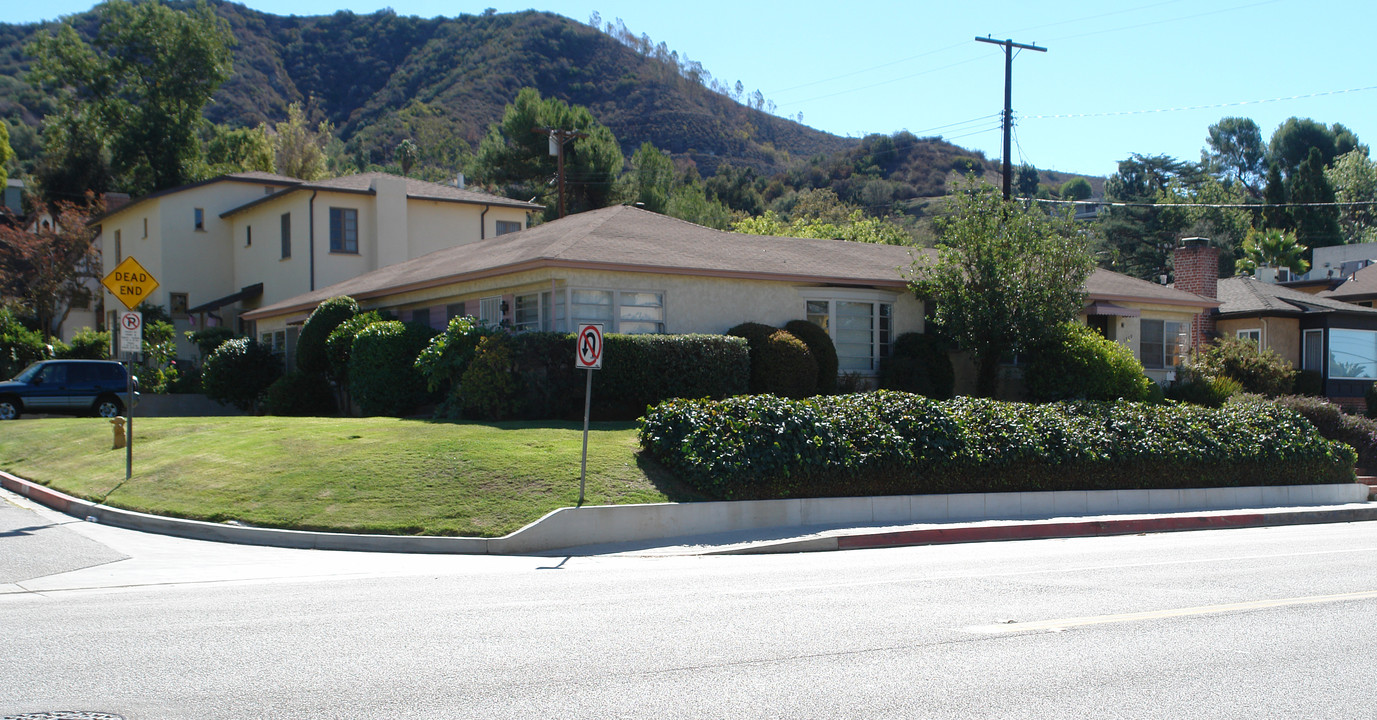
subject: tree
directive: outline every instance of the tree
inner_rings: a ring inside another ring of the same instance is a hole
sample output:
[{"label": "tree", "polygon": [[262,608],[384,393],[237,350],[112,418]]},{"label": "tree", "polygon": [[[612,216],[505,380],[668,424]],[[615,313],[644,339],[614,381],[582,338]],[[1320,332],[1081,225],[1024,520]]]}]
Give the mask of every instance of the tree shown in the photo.
[{"label": "tree", "polygon": [[1206,171],[1227,182],[1241,183],[1255,198],[1260,195],[1266,168],[1267,147],[1262,140],[1259,127],[1252,119],[1238,117],[1226,117],[1208,128],[1207,147],[1201,152],[1201,164]]},{"label": "tree", "polygon": [[46,339],[57,335],[75,300],[91,297],[87,281],[102,277],[100,253],[94,248],[95,231],[87,221],[103,212],[103,204],[92,196],[85,204],[62,201],[52,204],[51,223],[41,224],[33,231],[0,225],[0,296],[17,298],[37,318],[40,330]]},{"label": "tree", "polygon": [[1088,181],[1084,178],[1075,178],[1068,181],[1061,186],[1059,190],[1059,194],[1062,199],[1075,201],[1086,200],[1092,196],[1093,192],[1092,188]]},{"label": "tree", "polygon": [[1263,214],[1265,226],[1282,229],[1290,229],[1294,227],[1290,209],[1287,205],[1289,194],[1281,174],[1280,165],[1274,162],[1269,165],[1263,196],[1265,207]]},{"label": "tree", "polygon": [[283,122],[277,123],[272,137],[277,173],[309,181],[321,179],[327,176],[327,166],[324,148],[331,140],[333,129],[328,122],[322,121],[314,132],[307,124],[304,111],[299,103],[292,103],[288,108],[288,118]]},{"label": "tree", "polygon": [[1039,171],[1034,167],[1025,163],[1020,166],[1017,171],[1014,184],[1016,194],[1020,197],[1032,197],[1036,195],[1039,183]]},{"label": "tree", "polygon": [[587,108],[568,104],[556,98],[543,99],[535,88],[524,88],[506,108],[501,122],[493,124],[479,146],[477,172],[481,181],[502,188],[507,196],[524,200],[534,197],[547,207],[546,219],[554,219],[558,211],[556,157],[549,155],[547,136],[535,130],[554,129],[579,132],[587,135],[564,143],[564,165],[569,213],[575,213],[607,206],[613,196],[613,185],[623,167],[624,159],[613,133],[594,118]]},{"label": "tree", "polygon": [[1370,204],[1355,204],[1377,202],[1377,165],[1362,152],[1355,150],[1340,156],[1325,170],[1325,176],[1334,189],[1336,201],[1341,203],[1339,221],[1346,243],[1377,242],[1377,206]]},{"label": "tree", "polygon": [[94,137],[68,139],[73,148],[97,141],[110,152],[112,170],[132,192],[140,193],[175,187],[196,179],[203,160],[197,131],[203,121],[201,111],[231,72],[231,45],[235,42],[227,23],[202,2],[187,12],[176,11],[156,1],[133,3],[126,0],[110,0],[99,6],[100,25],[92,44],[85,43],[68,21],[55,34],[43,33],[25,49],[34,59],[29,80],[56,91],[60,110],[47,120],[67,132],[96,132]]},{"label": "tree", "polygon": [[215,124],[205,152],[205,161],[212,176],[236,172],[259,171],[272,173],[276,167],[273,148],[265,126],[261,125],[256,128],[231,128]]},{"label": "tree", "polygon": [[1075,317],[1084,303],[1083,283],[1094,267],[1087,241],[1068,217],[1050,217],[1040,210],[1001,200],[998,189],[970,175],[947,204],[952,214],[938,220],[938,258],[921,258],[914,262],[912,288],[919,297],[934,304],[933,321],[943,334],[973,353],[977,368],[977,394],[988,397],[996,393],[1000,358],[1043,342],[1062,323]]},{"label": "tree", "polygon": [[1303,258],[1307,248],[1299,243],[1295,234],[1275,229],[1260,230],[1250,229],[1242,244],[1243,257],[1236,262],[1236,272],[1241,275],[1252,274],[1258,267],[1279,268],[1288,268],[1292,273],[1303,274],[1309,270],[1311,264]]},{"label": "tree", "polygon": [[665,213],[674,187],[675,175],[673,163],[667,155],[647,141],[632,155],[630,171],[619,180],[621,195],[626,201],[640,204],[644,209],[659,213]]},{"label": "tree", "polygon": [[1305,161],[1295,172],[1288,185],[1288,195],[1293,205],[1291,212],[1297,237],[1300,242],[1310,248],[1331,246],[1344,243],[1339,224],[1339,210],[1333,204],[1336,200],[1335,192],[1326,177],[1324,156],[1320,149],[1312,147]]},{"label": "tree", "polygon": [[1326,126],[1313,120],[1292,117],[1279,126],[1272,136],[1268,151],[1268,161],[1279,164],[1283,175],[1289,182],[1308,159],[1310,150],[1315,149],[1320,152],[1322,166],[1327,166],[1338,156],[1359,148],[1366,156],[1367,147],[1359,143],[1357,136],[1341,124]]},{"label": "tree", "polygon": [[706,190],[700,182],[689,181],[673,189],[666,207],[665,214],[700,225],[720,230],[728,230],[741,215],[718,201],[707,197]]},{"label": "tree", "polygon": [[0,120],[0,187],[4,186],[8,179],[8,164],[14,156],[14,152],[10,146],[8,126],[3,120]]},{"label": "tree", "polygon": [[401,168],[402,176],[408,176],[412,167],[419,157],[419,151],[416,145],[408,138],[402,140],[397,146],[394,153],[394,158]]},{"label": "tree", "polygon": [[1100,227],[1108,256],[1104,264],[1115,270],[1140,278],[1154,281],[1168,270],[1170,251],[1175,245],[1180,227],[1172,223],[1173,217],[1164,215],[1154,206],[1174,180],[1188,187],[1193,186],[1200,176],[1199,167],[1164,155],[1148,156],[1133,154],[1130,158],[1118,163],[1118,171],[1106,181],[1105,192],[1106,199],[1131,205],[1109,207],[1103,214]]}]

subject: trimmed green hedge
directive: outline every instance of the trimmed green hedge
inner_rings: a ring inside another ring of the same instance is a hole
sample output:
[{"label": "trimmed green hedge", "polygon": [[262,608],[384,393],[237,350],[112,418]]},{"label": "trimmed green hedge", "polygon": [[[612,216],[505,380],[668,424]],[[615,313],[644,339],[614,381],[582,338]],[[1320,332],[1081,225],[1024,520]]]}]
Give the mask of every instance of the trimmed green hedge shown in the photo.
[{"label": "trimmed green hedge", "polygon": [[703,492],[724,500],[965,492],[1207,487],[1352,482],[1354,455],[1348,446],[1327,441],[1300,414],[1268,403],[1237,403],[1218,410],[1186,405],[1088,402],[1031,404],[964,398],[941,402],[904,392],[882,392],[793,400],[767,396],[736,397],[717,402],[676,400],[654,407],[641,422],[640,440],[643,450]]},{"label": "trimmed green hedge", "polygon": [[414,365],[416,359],[429,344],[434,332],[426,326],[396,321],[384,321],[371,324],[359,331],[354,339],[349,360],[349,390],[354,400],[366,415],[405,416],[429,399],[425,379]]}]

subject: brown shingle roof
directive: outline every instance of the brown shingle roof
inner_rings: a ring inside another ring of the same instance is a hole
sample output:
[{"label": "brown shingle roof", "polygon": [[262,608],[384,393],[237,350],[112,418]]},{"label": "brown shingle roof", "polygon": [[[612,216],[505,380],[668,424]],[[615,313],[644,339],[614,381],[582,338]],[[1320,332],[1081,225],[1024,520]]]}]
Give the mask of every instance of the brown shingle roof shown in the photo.
[{"label": "brown shingle roof", "polygon": [[1377,298],[1377,265],[1370,265],[1357,271],[1347,280],[1334,289],[1320,292],[1319,296],[1347,302]]},{"label": "brown shingle roof", "polygon": [[783,238],[723,232],[629,206],[616,206],[575,215],[519,232],[438,251],[355,277],[349,280],[252,311],[245,316],[254,319],[310,308],[336,294],[364,298],[545,266],[599,268],[640,272],[769,279],[904,288],[907,284],[904,273],[913,260],[915,248],[820,239]]},{"label": "brown shingle roof", "polygon": [[1090,299],[1119,300],[1209,308],[1217,306],[1217,301],[1196,294],[1111,271],[1098,268],[1086,280],[1084,288]]},{"label": "brown shingle roof", "polygon": [[1326,293],[1315,295],[1260,281],[1255,278],[1243,276],[1219,280],[1219,293],[1221,304],[1219,310],[1220,316],[1249,315],[1301,315],[1315,313],[1343,312],[1361,314],[1377,314],[1377,309],[1362,307],[1326,297]]}]

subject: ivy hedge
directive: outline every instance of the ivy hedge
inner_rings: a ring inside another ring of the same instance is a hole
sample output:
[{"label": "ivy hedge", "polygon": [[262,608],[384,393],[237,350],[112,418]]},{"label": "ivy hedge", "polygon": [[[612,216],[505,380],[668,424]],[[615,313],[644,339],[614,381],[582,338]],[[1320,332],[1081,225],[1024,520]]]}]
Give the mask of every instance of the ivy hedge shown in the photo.
[{"label": "ivy hedge", "polygon": [[720,401],[671,400],[652,408],[641,421],[639,440],[644,451],[703,492],[726,500],[937,493],[1211,487],[1352,482],[1355,455],[1348,446],[1325,440],[1301,414],[1269,403],[1237,403],[1218,409],[1179,404],[1076,402],[1030,404],[968,398],[939,401],[908,393],[882,392],[788,400],[767,395],[735,397]]}]

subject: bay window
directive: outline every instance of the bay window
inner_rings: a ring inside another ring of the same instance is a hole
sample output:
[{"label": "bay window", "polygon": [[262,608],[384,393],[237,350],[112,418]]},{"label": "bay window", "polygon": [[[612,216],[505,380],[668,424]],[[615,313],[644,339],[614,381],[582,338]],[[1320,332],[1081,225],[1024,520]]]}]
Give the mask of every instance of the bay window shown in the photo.
[{"label": "bay window", "polygon": [[805,295],[805,318],[827,330],[837,350],[839,372],[852,372],[869,375],[876,372],[881,358],[888,356],[892,338],[892,324],[893,306],[888,297],[877,297],[878,293],[861,291],[833,291],[829,293],[810,292]]}]

